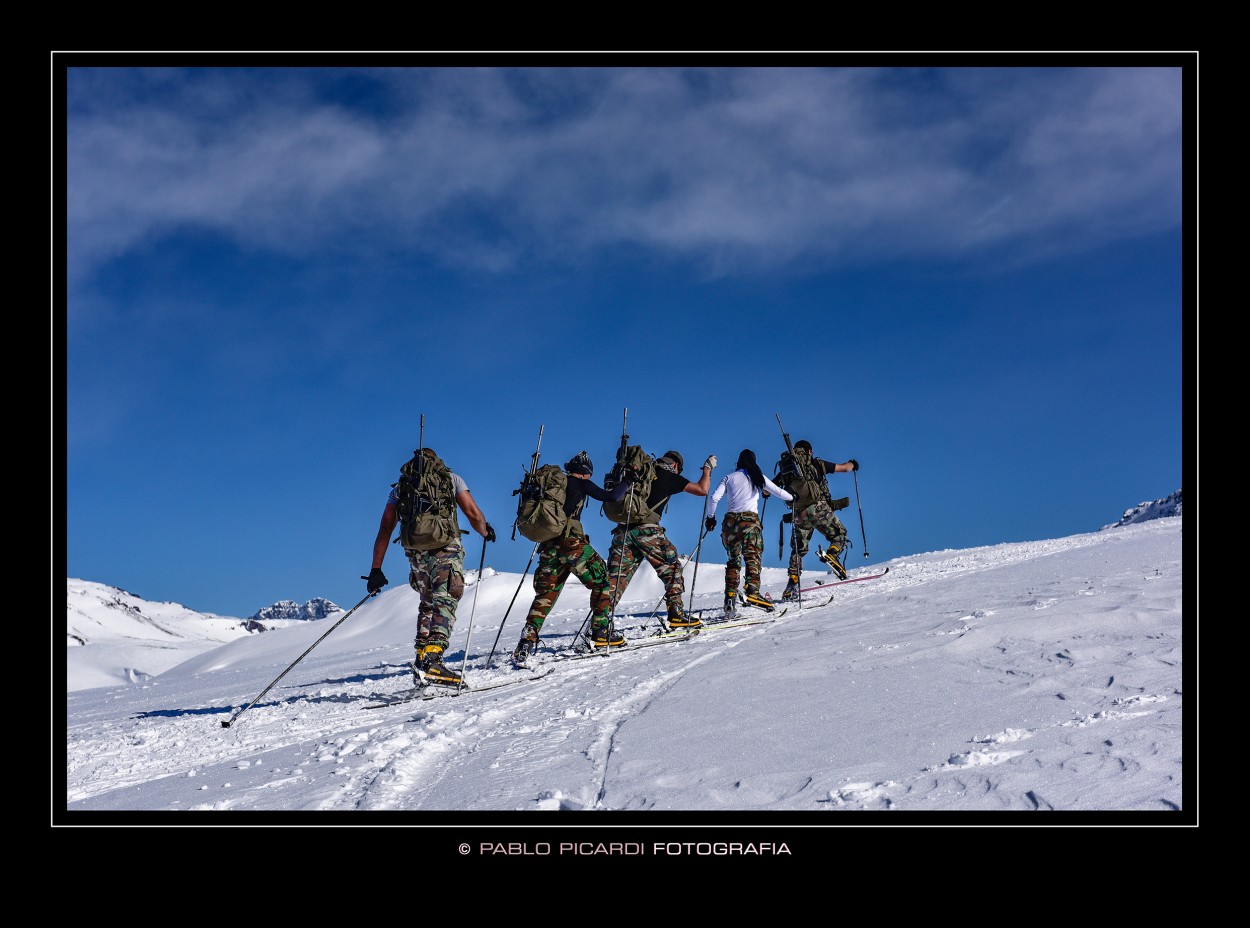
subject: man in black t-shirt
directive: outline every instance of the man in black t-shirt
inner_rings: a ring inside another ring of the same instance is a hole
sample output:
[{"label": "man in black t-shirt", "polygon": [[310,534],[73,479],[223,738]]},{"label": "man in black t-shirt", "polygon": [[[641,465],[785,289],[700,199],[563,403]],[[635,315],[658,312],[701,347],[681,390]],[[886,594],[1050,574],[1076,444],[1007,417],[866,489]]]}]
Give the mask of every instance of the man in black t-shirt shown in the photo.
[{"label": "man in black t-shirt", "polygon": [[[667,538],[664,527],[658,523],[658,515],[656,521],[617,526],[613,533],[608,561],[609,591],[613,611],[636,571],[644,560],[651,564],[664,585],[669,625],[676,628],[698,628],[702,623],[696,618],[688,616],[683,611],[684,578],[677,550]],[[684,492],[705,498],[709,493],[711,473],[717,462],[713,454],[704,461],[701,479],[693,483],[682,475],[683,459],[678,452],[669,450],[656,461],[655,474],[647,501],[648,508],[654,513],[660,513],[670,497]]]},{"label": "man in black t-shirt", "polygon": [[601,501],[619,501],[628,489],[628,484],[623,482],[610,493],[590,479],[593,474],[593,465],[587,451],[582,451],[563,466],[567,480],[564,509],[570,524],[565,534],[541,543],[537,547],[538,562],[533,581],[535,596],[527,616],[525,629],[512,656],[514,665],[524,666],[538,642],[542,625],[558,598],[571,573],[590,591],[592,647],[620,646],[625,643],[624,636],[611,630],[611,602],[609,596],[608,569],[603,559],[593,548],[579,518],[585,500],[589,498]]}]

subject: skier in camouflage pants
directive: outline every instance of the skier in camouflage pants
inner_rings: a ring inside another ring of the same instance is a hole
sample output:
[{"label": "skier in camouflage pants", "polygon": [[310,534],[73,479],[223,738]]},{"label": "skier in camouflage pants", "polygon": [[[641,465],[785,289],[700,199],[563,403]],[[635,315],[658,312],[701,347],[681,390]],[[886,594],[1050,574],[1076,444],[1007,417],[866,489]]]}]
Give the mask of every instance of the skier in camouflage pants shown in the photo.
[{"label": "skier in camouflage pants", "polygon": [[589,590],[592,615],[590,639],[604,646],[624,645],[624,636],[611,630],[611,605],[606,563],[592,546],[579,518],[586,499],[618,502],[629,488],[624,483],[610,492],[592,481],[593,463],[586,451],[581,451],[564,465],[567,482],[565,494],[564,514],[568,521],[564,534],[540,543],[536,549],[539,559],[533,583],[535,593],[521,637],[512,655],[513,664],[522,668],[538,644],[541,627],[557,600],[570,574],[574,576]]},{"label": "skier in camouflage pants", "polygon": [[[794,457],[784,455],[777,468],[782,472],[777,481],[797,494],[789,518],[792,522],[791,547],[787,586],[781,598],[788,601],[798,595],[803,560],[809,549],[810,538],[818,530],[828,541],[828,550],[820,557],[840,579],[846,579],[847,573],[841,559],[847,547],[847,530],[837,516],[826,481],[830,474],[858,471],[859,463],[854,458],[840,464],[814,457],[810,441],[801,440],[794,443]],[[794,470],[796,459],[807,461],[807,473],[816,481],[815,485]],[[849,501],[844,498],[836,505],[843,508]]]},{"label": "skier in camouflage pants", "polygon": [[[464,548],[457,539],[439,548],[424,550],[404,545],[410,566],[409,585],[420,595],[413,667],[419,684],[428,682],[459,686],[463,681],[460,674],[445,665],[441,657],[448,647],[458,604],[464,592],[463,564]],[[373,546],[372,568],[365,579],[369,595],[377,594],[389,582],[381,568],[390,543],[392,532],[400,520],[397,487],[393,484],[388,495]],[[450,498],[486,542],[495,542],[495,532],[475,502],[466,483],[457,473],[447,470]],[[430,460],[439,461],[431,448],[423,448],[417,452]],[[461,531],[453,509],[450,526],[459,537]]]},{"label": "skier in camouflage pants", "polygon": [[708,514],[705,519],[705,529],[710,532],[716,527],[715,512],[721,500],[725,500],[726,508],[721,537],[727,556],[725,579],[725,613],[735,612],[742,561],[746,567],[746,582],[742,600],[753,606],[770,610],[774,607],[759,589],[763,546],[762,524],[757,511],[760,494],[777,497],[790,503],[794,498],[789,492],[775,484],[763,474],[751,449],[744,449],[740,454],[733,472],[723,478],[709,498]]}]

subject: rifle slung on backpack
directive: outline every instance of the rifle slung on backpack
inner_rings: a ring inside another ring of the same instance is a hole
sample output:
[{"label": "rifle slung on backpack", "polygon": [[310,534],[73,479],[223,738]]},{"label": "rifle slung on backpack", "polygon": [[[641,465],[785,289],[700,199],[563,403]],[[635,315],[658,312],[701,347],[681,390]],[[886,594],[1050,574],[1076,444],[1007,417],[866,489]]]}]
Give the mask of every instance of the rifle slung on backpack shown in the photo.
[{"label": "rifle slung on backpack", "polygon": [[[530,467],[523,477],[519,488],[513,491],[513,495],[524,494],[528,488],[527,480],[531,479],[537,469],[539,460],[542,440],[545,425],[540,425],[540,429],[535,452],[532,454]],[[515,540],[518,524],[521,517],[521,511],[519,502],[517,518],[513,520],[512,539]]]},{"label": "rifle slung on backpack", "polygon": [[[805,448],[796,449],[781,422],[779,414],[775,414],[787,449],[777,467],[780,479],[778,483],[795,497],[788,505],[795,511],[823,500],[833,506],[831,494],[826,481],[818,472],[812,455]],[[846,502],[833,508],[838,509],[845,508]]]}]

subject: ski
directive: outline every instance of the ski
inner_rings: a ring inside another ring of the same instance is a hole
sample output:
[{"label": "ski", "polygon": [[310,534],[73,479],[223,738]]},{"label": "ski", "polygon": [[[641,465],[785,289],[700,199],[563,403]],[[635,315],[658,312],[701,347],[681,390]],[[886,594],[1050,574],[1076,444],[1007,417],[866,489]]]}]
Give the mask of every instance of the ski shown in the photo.
[{"label": "ski", "polygon": [[773,621],[785,613],[786,609],[770,612],[761,610],[763,615],[744,618],[736,618],[705,622],[702,626],[691,629],[679,629],[666,633],[657,633],[649,638],[664,637],[671,637],[694,636],[704,632],[749,625],[761,624]]},{"label": "ski", "polygon": [[612,654],[628,652],[665,644],[676,643],[688,640],[696,636],[684,630],[680,632],[661,633],[632,643],[609,648],[582,651],[572,650],[556,654],[552,659],[558,661],[575,660],[606,656]]},{"label": "ski", "polygon": [[[619,614],[616,618],[666,618],[668,614],[666,608],[662,608],[649,611],[624,613]],[[701,615],[713,612],[717,612],[721,611],[720,607],[704,607],[699,609],[689,610],[687,614],[694,615]],[[625,628],[638,627],[645,627],[645,624],[637,626],[625,626]],[[619,626],[617,630],[622,630]]]},{"label": "ski", "polygon": [[769,610],[761,610],[762,615],[738,619],[730,619],[725,621],[705,623],[703,627],[695,631],[710,631],[719,629],[768,623],[777,620],[787,612],[789,607],[785,606],[779,609]]},{"label": "ski", "polygon": [[888,566],[885,570],[877,574],[862,576],[815,585],[804,588],[800,588],[799,592],[803,593],[835,586],[868,580],[878,579],[885,576],[889,572],[890,568]]},{"label": "ski", "polygon": [[463,686],[458,688],[453,685],[435,684],[427,684],[365,706],[366,709],[377,709],[415,701],[422,701],[481,693],[517,684],[533,682],[541,679],[553,672],[554,668],[548,668],[537,673],[521,678],[509,679],[491,683],[477,687]]},{"label": "ski", "polygon": [[668,632],[659,632],[629,644],[602,650],[564,652],[555,656],[554,660],[567,660],[582,659],[632,651],[648,647],[691,640],[705,633],[726,629],[770,623],[784,615],[788,607],[775,612],[745,619],[706,623],[698,628],[673,630]]}]

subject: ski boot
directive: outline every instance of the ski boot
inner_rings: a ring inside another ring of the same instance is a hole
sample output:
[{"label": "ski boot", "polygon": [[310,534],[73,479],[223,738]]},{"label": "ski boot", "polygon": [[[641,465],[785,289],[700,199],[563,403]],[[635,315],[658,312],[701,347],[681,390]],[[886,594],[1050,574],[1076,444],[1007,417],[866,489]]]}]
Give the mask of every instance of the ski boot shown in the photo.
[{"label": "ski boot", "polygon": [[444,665],[442,659],[444,649],[441,645],[429,644],[422,648],[419,659],[419,676],[423,683],[457,686],[464,684],[461,676]]},{"label": "ski boot", "polygon": [[537,648],[539,637],[537,629],[531,625],[527,624],[524,632],[512,654],[511,659],[514,666],[521,668],[528,666],[528,662],[531,655]]},{"label": "ski boot", "polygon": [[837,556],[841,551],[838,547],[831,544],[829,551],[822,551],[820,547],[817,548],[817,555],[819,559],[830,567],[833,572],[840,580],[844,580],[848,578],[848,573],[840,562]]},{"label": "ski boot", "polygon": [[792,601],[798,598],[800,578],[798,573],[791,572],[788,576],[788,583],[782,594],[782,601]]},{"label": "ski boot", "polygon": [[775,606],[772,601],[766,598],[757,590],[748,587],[745,591],[743,599],[744,603],[769,612],[775,611]]},{"label": "ski boot", "polygon": [[668,623],[671,628],[693,630],[702,627],[702,621],[696,617],[682,613],[668,616]]},{"label": "ski boot", "polygon": [[626,642],[623,635],[611,627],[610,623],[599,625],[594,625],[591,630],[590,645],[595,648],[623,646]]},{"label": "ski boot", "polygon": [[724,603],[724,615],[728,618],[732,617],[736,611],[736,596],[737,590],[727,590],[725,594]]}]

